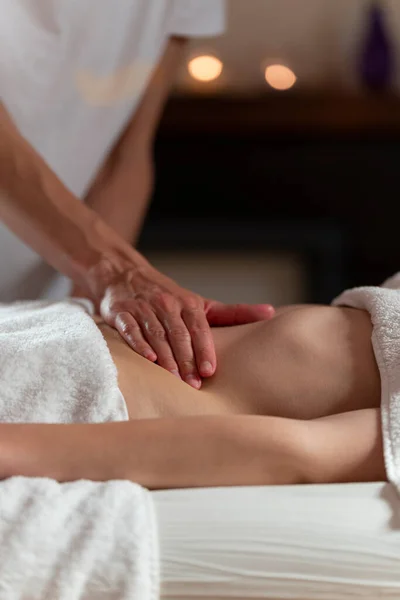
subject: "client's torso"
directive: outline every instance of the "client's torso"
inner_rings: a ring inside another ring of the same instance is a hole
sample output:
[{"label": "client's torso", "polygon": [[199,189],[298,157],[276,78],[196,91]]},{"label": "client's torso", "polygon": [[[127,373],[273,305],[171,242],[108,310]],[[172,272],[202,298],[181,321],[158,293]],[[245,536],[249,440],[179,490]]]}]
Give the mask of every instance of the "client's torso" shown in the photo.
[{"label": "client's torso", "polygon": [[104,324],[99,324],[117,368],[119,385],[126,401],[130,418],[173,417],[206,414],[245,413],[276,415],[293,418],[308,419],[363,408],[380,406],[380,379],[371,344],[372,326],[367,312],[352,309],[317,306],[301,306],[280,309],[271,321],[238,327],[213,329],[218,361],[217,374],[204,382],[201,391],[194,390],[171,374],[137,355],[123,342],[118,333]]}]

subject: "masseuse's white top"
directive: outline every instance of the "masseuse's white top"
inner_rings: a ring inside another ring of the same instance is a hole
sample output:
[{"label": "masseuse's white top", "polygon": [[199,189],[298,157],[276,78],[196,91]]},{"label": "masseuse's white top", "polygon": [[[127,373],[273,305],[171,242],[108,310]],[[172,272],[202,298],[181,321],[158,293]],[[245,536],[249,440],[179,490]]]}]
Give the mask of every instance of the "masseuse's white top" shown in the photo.
[{"label": "masseuse's white top", "polygon": [[[224,23],[223,0],[1,0],[0,39],[0,97],[23,134],[43,156],[51,167],[76,196],[82,198],[109,150],[117,139],[138,104],[153,69],[159,60],[169,36],[174,35],[193,36],[214,35],[222,32]],[[54,274],[36,256],[0,224],[0,301],[36,297],[50,293],[48,285]]]}]

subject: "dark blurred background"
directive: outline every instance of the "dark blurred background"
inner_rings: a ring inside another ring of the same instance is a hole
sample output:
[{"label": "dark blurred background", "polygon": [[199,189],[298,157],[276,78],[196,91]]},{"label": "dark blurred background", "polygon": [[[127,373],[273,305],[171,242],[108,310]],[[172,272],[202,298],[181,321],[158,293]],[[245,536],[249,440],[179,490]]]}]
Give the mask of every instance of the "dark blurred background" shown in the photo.
[{"label": "dark blurred background", "polygon": [[152,206],[141,240],[141,249],[159,268],[185,286],[203,294],[226,301],[272,302],[278,304],[301,302],[328,302],[345,287],[364,284],[378,284],[399,268],[400,96],[400,5],[399,1],[338,0],[229,0],[227,32],[222,39],[192,42],[175,92],[166,109],[156,144],[157,183]]}]

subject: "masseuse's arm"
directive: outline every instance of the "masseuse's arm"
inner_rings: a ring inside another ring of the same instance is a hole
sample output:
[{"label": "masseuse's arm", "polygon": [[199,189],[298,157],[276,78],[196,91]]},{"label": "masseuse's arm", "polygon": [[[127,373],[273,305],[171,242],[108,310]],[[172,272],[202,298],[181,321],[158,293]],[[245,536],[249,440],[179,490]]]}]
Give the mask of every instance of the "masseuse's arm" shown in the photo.
[{"label": "masseuse's arm", "polygon": [[130,346],[141,355],[158,363],[172,372],[179,372],[184,380],[197,388],[201,386],[200,376],[210,376],[216,371],[216,357],[209,324],[231,325],[271,317],[271,307],[231,307],[208,301],[182,288],[153,268],[146,260],[94,211],[81,203],[62,183],[46,163],[19,132],[2,104],[0,102],[0,218],[11,230],[36,251],[51,265],[68,276],[92,297],[105,321],[117,329]]},{"label": "masseuse's arm", "polygon": [[[129,244],[136,245],[153,191],[154,181],[153,147],[156,130],[169,92],[180,65],[187,39],[174,37],[170,39],[163,55],[151,78],[146,90],[128,125],[107,157],[84,199],[86,205],[90,207]],[[72,292],[72,296],[84,296],[86,291],[75,285]]]},{"label": "masseuse's arm", "polygon": [[171,38],[161,59],[151,78],[143,97],[131,120],[107,159],[86,196],[85,202],[94,210],[130,244],[136,244],[153,190],[154,180],[153,155],[153,143],[160,117],[183,57],[186,44],[185,38]]}]

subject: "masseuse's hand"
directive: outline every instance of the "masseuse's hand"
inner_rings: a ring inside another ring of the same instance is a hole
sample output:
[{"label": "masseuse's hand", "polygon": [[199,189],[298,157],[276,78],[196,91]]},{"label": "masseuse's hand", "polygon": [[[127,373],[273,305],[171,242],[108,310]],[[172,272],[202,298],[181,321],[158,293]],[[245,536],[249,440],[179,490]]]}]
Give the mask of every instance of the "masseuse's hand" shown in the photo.
[{"label": "masseuse's hand", "polygon": [[[106,322],[118,329],[124,339],[140,354],[176,373],[196,388],[201,386],[200,377],[212,376],[216,367],[215,351],[209,325],[230,325],[268,318],[271,314],[271,307],[229,307],[209,302],[181,288],[155,270],[123,237],[117,230],[88,206],[80,202],[62,182],[18,130],[0,100],[0,220],[53,267],[74,281],[92,299]],[[112,204],[124,186],[121,179],[107,201]],[[126,190],[136,189],[137,184],[130,181]],[[139,135],[139,147],[143,143]],[[133,192],[129,192],[130,203]]]},{"label": "masseuse's hand", "polygon": [[118,275],[106,289],[100,307],[101,316],[110,325],[116,328],[128,344],[139,354],[153,362],[157,361],[159,365],[181,378],[196,389],[201,388],[201,377],[211,377],[216,369],[216,356],[210,326],[231,326],[269,319],[274,315],[274,308],[270,305],[228,305],[218,302],[207,300],[179,286],[171,280],[150,267],[145,269],[132,269]]}]

